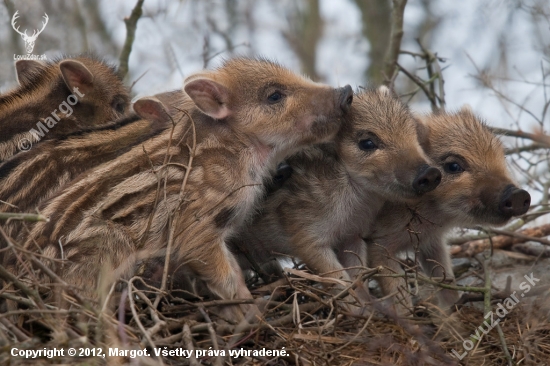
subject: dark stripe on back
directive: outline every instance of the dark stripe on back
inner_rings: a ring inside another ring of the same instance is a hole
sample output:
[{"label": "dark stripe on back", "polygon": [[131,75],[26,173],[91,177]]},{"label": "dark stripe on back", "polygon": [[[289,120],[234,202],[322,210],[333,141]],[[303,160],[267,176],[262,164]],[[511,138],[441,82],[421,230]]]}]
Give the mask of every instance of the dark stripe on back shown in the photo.
[{"label": "dark stripe on back", "polygon": [[137,121],[142,120],[138,115],[132,114],[131,116],[123,117],[116,121],[108,124],[97,126],[84,127],[79,130],[71,132],[67,134],[59,136],[56,140],[66,140],[72,137],[82,136],[96,132],[107,131],[113,131],[123,127]]}]

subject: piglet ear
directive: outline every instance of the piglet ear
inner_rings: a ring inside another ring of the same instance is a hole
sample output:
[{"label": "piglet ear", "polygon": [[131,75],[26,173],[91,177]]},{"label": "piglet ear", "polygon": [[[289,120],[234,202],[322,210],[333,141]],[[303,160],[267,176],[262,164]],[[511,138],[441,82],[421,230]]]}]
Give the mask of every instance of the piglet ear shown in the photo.
[{"label": "piglet ear", "polygon": [[465,113],[474,114],[474,112],[471,106],[471,105],[466,103],[460,108],[460,112]]},{"label": "piglet ear", "polygon": [[188,78],[185,83],[184,90],[194,102],[199,109],[204,113],[209,116],[216,119],[223,119],[227,117],[232,113],[228,106],[229,98],[229,90],[223,85],[204,75],[196,75]]},{"label": "piglet ear", "polygon": [[380,85],[377,90],[380,95],[383,96],[390,97],[394,95],[392,91],[386,86],[384,85]]},{"label": "piglet ear", "polygon": [[39,61],[31,60],[18,60],[15,64],[17,80],[20,85],[23,85],[27,83],[32,80],[35,76],[45,65]]},{"label": "piglet ear", "polygon": [[78,88],[79,93],[85,94],[92,91],[94,87],[93,81],[94,79],[93,75],[90,71],[85,65],[78,61],[74,60],[63,60],[59,65],[63,78],[66,84],[72,92],[74,87]]},{"label": "piglet ear", "polygon": [[157,98],[153,97],[145,97],[136,101],[133,105],[134,110],[137,115],[142,118],[152,121],[166,121],[169,117],[168,113],[164,105]]}]

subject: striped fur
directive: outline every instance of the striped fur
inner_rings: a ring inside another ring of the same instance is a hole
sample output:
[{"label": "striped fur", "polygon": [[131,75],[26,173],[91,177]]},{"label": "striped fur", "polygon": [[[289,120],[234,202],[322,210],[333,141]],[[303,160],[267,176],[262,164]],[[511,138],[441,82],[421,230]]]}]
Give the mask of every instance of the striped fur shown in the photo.
[{"label": "striped fur", "polygon": [[[414,252],[426,276],[446,277],[448,281],[454,280],[451,259],[445,241],[446,234],[454,227],[470,227],[476,225],[502,225],[510,219],[511,215],[504,215],[499,209],[499,202],[504,194],[514,183],[507,168],[503,149],[499,140],[468,108],[455,113],[442,113],[423,116],[421,120],[427,137],[423,147],[427,155],[442,172],[442,180],[440,186],[435,190],[426,194],[420,201],[406,205],[387,201],[379,213],[372,231],[366,239],[369,266],[385,266],[384,273],[401,273],[402,269],[398,262],[387,257],[396,258],[399,253],[405,251]],[[411,306],[411,298],[407,291],[398,291],[407,287],[402,278],[378,277],[384,295],[397,293],[396,301]],[[458,292],[451,290],[440,290],[438,295],[439,305],[443,308],[448,308],[458,300]],[[454,172],[448,169],[451,164],[458,164],[465,170]],[[523,209],[527,212],[528,205]]]},{"label": "striped fur", "polygon": [[[222,298],[251,297],[235,260],[225,245],[226,240],[241,226],[252,212],[263,193],[263,181],[281,158],[306,144],[328,139],[336,133],[344,113],[339,101],[348,91],[333,89],[302,78],[275,64],[264,60],[232,59],[218,70],[201,72],[187,79],[185,89],[188,95],[178,108],[185,111],[182,120],[160,135],[148,139],[125,154],[82,175],[42,208],[43,213],[51,218],[50,223],[37,223],[25,245],[30,249],[37,243],[48,257],[61,258],[59,242],[62,238],[64,267],[58,269],[66,280],[93,294],[102,267],[115,268],[115,275],[108,278],[108,282],[133,272],[138,258],[156,256],[166,252],[167,242],[173,242],[171,256],[176,262],[185,263],[201,278],[205,280],[211,290]],[[186,167],[189,163],[192,151],[192,168],[188,171]]]},{"label": "striped fur", "polygon": [[[364,258],[366,249],[362,237],[367,234],[378,211],[387,199],[403,201],[413,199],[419,196],[413,187],[413,182],[418,173],[427,166],[427,160],[417,140],[417,123],[407,108],[384,87],[377,90],[367,90],[357,95],[352,106],[350,123],[345,124],[333,143],[327,143],[308,148],[286,160],[292,168],[292,173],[279,189],[267,197],[259,215],[231,243],[231,247],[238,255],[239,262],[243,268],[251,267],[254,262],[261,265],[282,255],[296,257],[306,263],[309,269],[326,276],[349,281],[358,273],[360,266],[365,266]],[[363,149],[362,142],[370,139],[377,147],[372,149]]]},{"label": "striped fur", "polygon": [[[140,142],[157,133],[162,126],[140,118],[136,115],[132,115],[109,125],[80,131],[41,143],[27,153],[18,155],[0,165],[0,199],[18,208],[19,212],[25,212],[38,206],[39,202],[49,196],[48,191],[56,190],[81,172],[116,157]],[[0,204],[0,211],[8,211],[10,206]]]},{"label": "striped fur", "polygon": [[[30,212],[39,207],[40,203],[54,196],[69,182],[81,174],[96,166],[113,159],[128,151],[133,147],[158,134],[169,126],[167,118],[148,121],[133,114],[109,125],[82,130],[65,136],[41,142],[30,151],[23,154],[16,155],[0,165],[0,202],[0,212]],[[13,221],[2,225],[10,237],[16,236],[21,227],[21,222]]]},{"label": "striped fur", "polygon": [[[21,150],[21,141],[26,140],[33,145],[38,139],[45,140],[68,134],[79,129],[101,125],[116,120],[128,110],[130,100],[128,91],[116,74],[115,69],[92,57],[81,56],[73,58],[64,57],[42,65],[32,61],[18,61],[18,77],[21,84],[13,90],[0,96],[0,163]],[[28,132],[40,122],[46,126],[45,120],[52,115],[52,111],[61,119],[41,138]],[[68,96],[74,93],[73,87],[79,88],[80,93],[84,95],[72,108],[74,112],[69,116],[63,114],[59,109],[60,104],[67,100]],[[29,67],[24,67],[24,62],[33,62]]]}]

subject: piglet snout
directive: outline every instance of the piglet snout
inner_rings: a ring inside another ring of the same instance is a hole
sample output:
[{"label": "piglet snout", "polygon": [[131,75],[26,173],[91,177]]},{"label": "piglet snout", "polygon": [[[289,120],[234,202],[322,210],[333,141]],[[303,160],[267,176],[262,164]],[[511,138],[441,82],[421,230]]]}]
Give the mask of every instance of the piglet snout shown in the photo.
[{"label": "piglet snout", "polygon": [[438,169],[434,167],[426,166],[426,169],[421,170],[414,180],[412,185],[414,190],[421,194],[429,192],[433,190],[438,186],[441,181],[441,173]]},{"label": "piglet snout", "polygon": [[499,210],[505,215],[510,217],[513,216],[517,216],[526,213],[530,206],[531,199],[530,195],[527,191],[518,188],[510,184],[504,191],[499,204]]},{"label": "piglet snout", "polygon": [[339,106],[344,113],[348,113],[351,107],[351,106],[353,99],[353,91],[350,85],[347,85],[343,87],[338,89],[337,88]]}]

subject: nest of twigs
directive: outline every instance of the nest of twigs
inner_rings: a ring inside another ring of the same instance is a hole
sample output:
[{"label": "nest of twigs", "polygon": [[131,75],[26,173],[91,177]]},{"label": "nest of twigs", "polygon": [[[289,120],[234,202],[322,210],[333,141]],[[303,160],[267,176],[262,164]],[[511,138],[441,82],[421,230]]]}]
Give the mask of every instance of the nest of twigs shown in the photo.
[{"label": "nest of twigs", "polygon": [[[148,284],[138,277],[116,284],[102,293],[98,302],[78,296],[78,291],[50,273],[50,283],[27,283],[0,268],[0,273],[5,285],[0,295],[7,311],[0,315],[0,363],[5,365],[47,364],[118,365],[371,365],[506,365],[512,363],[527,365],[546,365],[550,359],[550,336],[548,291],[521,302],[494,328],[476,340],[472,336],[485,321],[480,299],[473,297],[450,313],[420,300],[409,316],[399,317],[391,312],[383,299],[373,297],[362,313],[349,310],[354,293],[352,284],[340,292],[327,288],[327,279],[311,274],[302,267],[286,270],[286,277],[267,284],[253,275],[249,283],[256,304],[263,309],[263,317],[253,322],[237,323],[220,315],[222,306],[237,304],[251,300],[219,300],[197,296],[183,290],[174,289],[163,291]],[[49,358],[46,354],[30,359],[21,356],[24,351],[63,349],[65,353]],[[361,275],[364,279],[378,277],[376,269],[365,269]],[[464,347],[469,339],[474,347],[468,351]],[[77,356],[67,355],[69,348],[76,349]],[[36,269],[37,257],[27,263]],[[417,286],[424,286],[411,275]]]}]

